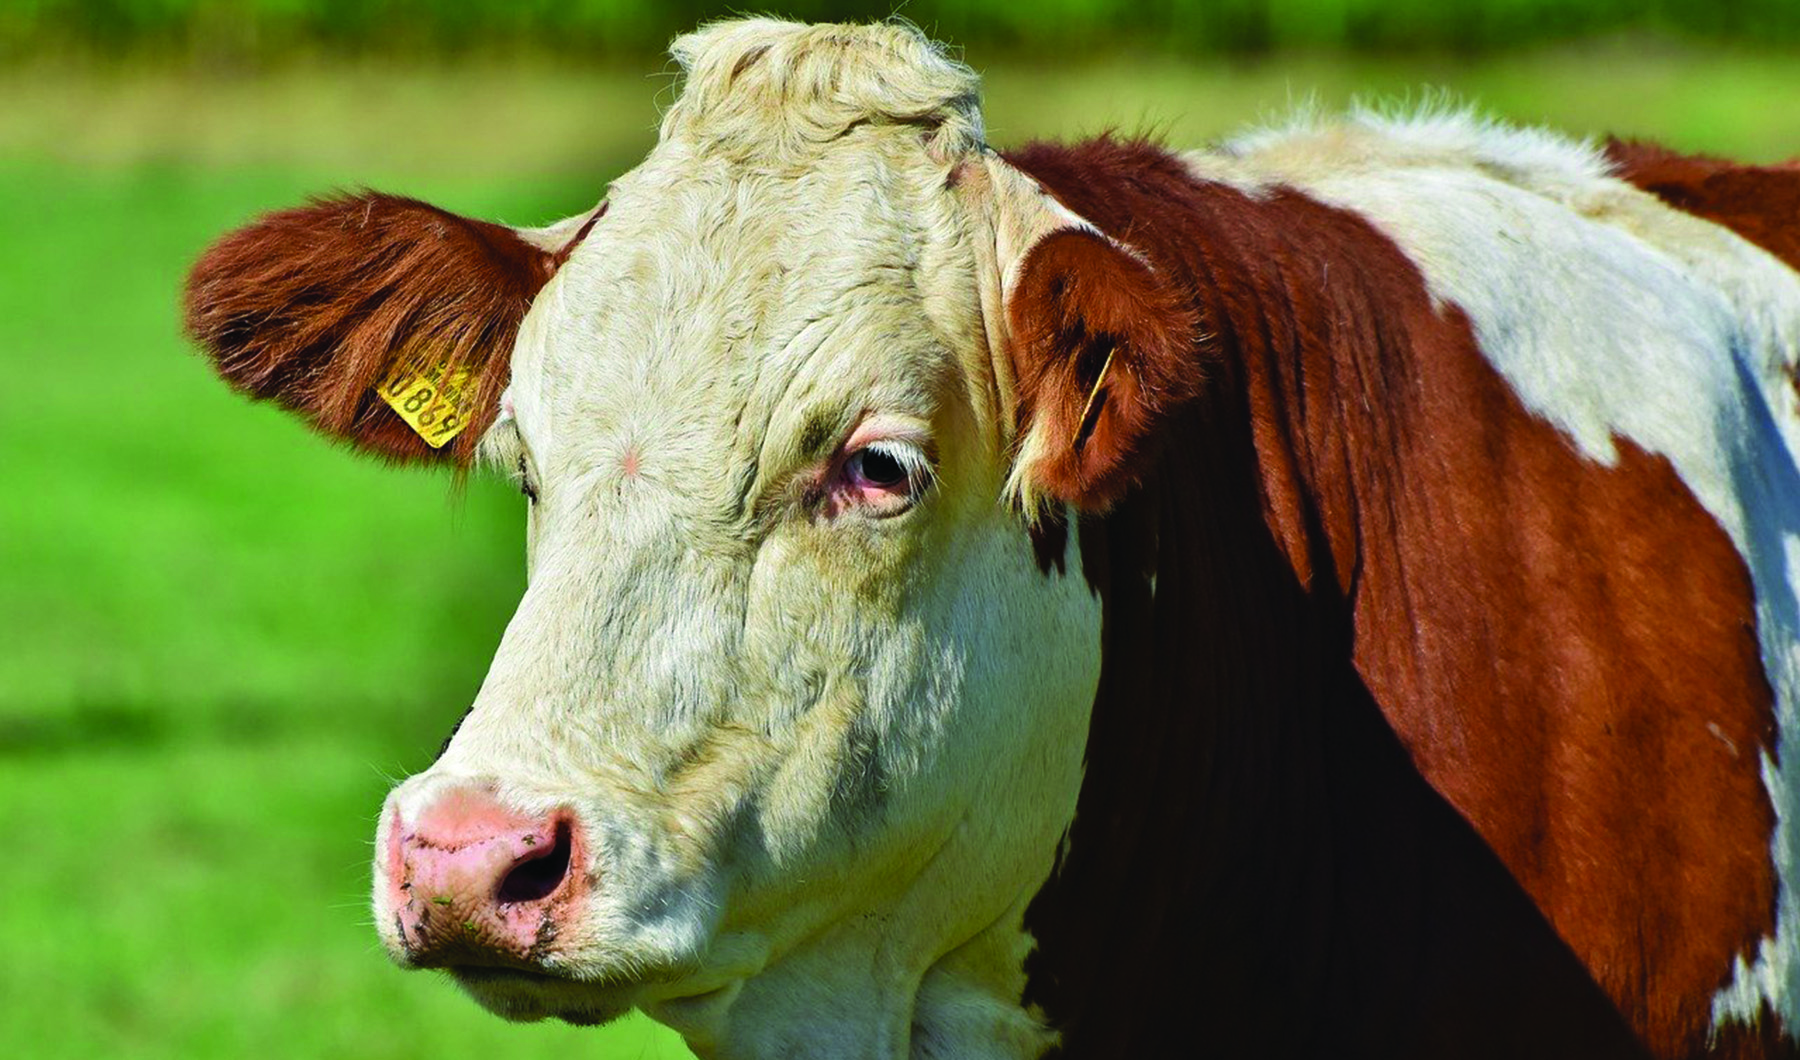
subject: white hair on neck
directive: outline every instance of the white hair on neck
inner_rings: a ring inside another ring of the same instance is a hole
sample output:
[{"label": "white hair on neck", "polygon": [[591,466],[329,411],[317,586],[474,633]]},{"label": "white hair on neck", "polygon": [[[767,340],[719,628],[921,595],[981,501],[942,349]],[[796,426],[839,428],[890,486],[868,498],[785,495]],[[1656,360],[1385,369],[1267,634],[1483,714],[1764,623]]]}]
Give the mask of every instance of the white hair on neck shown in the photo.
[{"label": "white hair on neck", "polygon": [[814,153],[807,148],[836,138],[862,124],[915,126],[933,156],[946,161],[980,151],[983,145],[978,76],[914,27],[898,21],[865,25],[809,25],[759,18],[716,22],[676,39],[669,49],[686,74],[683,92],[664,117],[660,134],[665,141],[687,139],[730,154],[797,162]]}]

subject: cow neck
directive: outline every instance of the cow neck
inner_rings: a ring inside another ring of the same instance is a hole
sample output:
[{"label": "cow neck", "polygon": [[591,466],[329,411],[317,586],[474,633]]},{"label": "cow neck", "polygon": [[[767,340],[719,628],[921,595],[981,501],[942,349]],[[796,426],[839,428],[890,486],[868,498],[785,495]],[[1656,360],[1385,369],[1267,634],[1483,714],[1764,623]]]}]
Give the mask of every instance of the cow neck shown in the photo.
[{"label": "cow neck", "polygon": [[[1033,901],[1025,923],[1037,942],[1025,997],[1064,1032],[1061,1056],[1150,1055],[1171,1019],[1229,1056],[1644,1056],[1640,1037],[1670,1056],[1704,1048],[1706,1002],[1732,957],[1766,929],[1773,904],[1764,844],[1770,815],[1755,775],[1691,778],[1718,790],[1758,843],[1651,832],[1608,837],[1631,866],[1629,845],[1672,843],[1726,875],[1646,906],[1640,878],[1592,878],[1593,894],[1559,895],[1534,861],[1570,806],[1534,789],[1510,818],[1504,805],[1454,804],[1422,762],[1433,704],[1458,703],[1407,672],[1409,638],[1441,621],[1481,622],[1494,600],[1420,601],[1409,593],[1458,590],[1454,580],[1409,579],[1409,548],[1432,564],[1448,561],[1371,506],[1404,505],[1418,414],[1466,414],[1472,430],[1495,429],[1581,489],[1643,491],[1668,514],[1665,533],[1719,573],[1736,605],[1750,607],[1748,581],[1728,541],[1663,465],[1628,450],[1612,479],[1556,463],[1577,459],[1550,427],[1530,418],[1483,359],[1460,312],[1434,309],[1417,269],[1362,219],[1278,187],[1254,196],[1192,177],[1178,159],[1151,145],[1103,140],[1072,147],[1033,146],[1007,156],[1069,206],[1191,290],[1207,336],[1194,366],[1211,377],[1204,399],[1166,424],[1162,457],[1141,488],[1108,514],[1081,522],[1082,569],[1104,599],[1104,666],[1091,721],[1085,779],[1061,866]],[[1408,390],[1411,352],[1424,344],[1453,369],[1478,405],[1464,409],[1378,409]],[[1694,917],[1686,901],[1721,919],[1718,925],[1676,920],[1652,929],[1683,938],[1677,952],[1612,959],[1627,935],[1605,916]],[[1509,764],[1496,718],[1479,718],[1466,735],[1493,764],[1496,792],[1541,763]],[[1752,642],[1718,675],[1767,708]],[[1732,723],[1748,747],[1767,739],[1767,709]],[[1371,578],[1424,616],[1358,598]],[[1593,792],[1612,828],[1632,791]],[[1470,632],[1466,654],[1508,649],[1483,630]],[[1643,964],[1659,956],[1682,982],[1658,982]],[[1670,865],[1643,863],[1627,871],[1678,876]]]}]

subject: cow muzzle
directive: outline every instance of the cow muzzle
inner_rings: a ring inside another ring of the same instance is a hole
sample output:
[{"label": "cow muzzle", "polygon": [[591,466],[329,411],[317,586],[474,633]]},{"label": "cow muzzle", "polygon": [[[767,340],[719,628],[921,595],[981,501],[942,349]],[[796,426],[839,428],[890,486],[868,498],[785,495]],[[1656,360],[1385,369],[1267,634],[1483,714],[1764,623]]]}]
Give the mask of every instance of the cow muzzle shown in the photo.
[{"label": "cow muzzle", "polygon": [[712,951],[723,901],[709,864],[691,872],[646,820],[609,809],[603,797],[535,792],[488,775],[429,772],[409,779],[390,793],[377,836],[374,906],[376,927],[390,956],[403,967],[445,969],[477,1003],[511,1020],[552,1017],[583,1025],[611,1020],[642,1001],[707,993],[761,966],[763,950],[744,946],[729,949],[721,965]]},{"label": "cow muzzle", "polygon": [[400,951],[394,955],[406,966],[446,968],[459,972],[480,969],[542,973],[558,938],[579,917],[591,884],[585,869],[584,839],[574,812],[562,810],[531,817],[504,806],[490,791],[473,786],[443,789],[408,822],[397,808],[390,810],[383,854],[387,906]]}]

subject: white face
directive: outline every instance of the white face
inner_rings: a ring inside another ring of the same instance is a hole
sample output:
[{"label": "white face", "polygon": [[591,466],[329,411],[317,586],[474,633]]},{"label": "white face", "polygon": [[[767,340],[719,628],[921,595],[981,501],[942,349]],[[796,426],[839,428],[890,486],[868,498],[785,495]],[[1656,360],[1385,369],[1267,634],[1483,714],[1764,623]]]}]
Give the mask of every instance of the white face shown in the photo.
[{"label": "white face", "polygon": [[[853,130],[796,172],[712,158],[670,139],[614,187],[605,216],[539,297],[520,334],[502,417],[483,444],[488,457],[519,475],[531,502],[529,584],[474,704],[440,761],[390,795],[378,844],[375,921],[399,961],[466,967],[457,977],[483,1004],[510,1016],[604,1019],[634,1004],[733,1055],[775,1054],[794,1020],[828,1038],[833,1017],[861,1037],[884,1018],[906,1023],[947,991],[1018,1001],[1022,908],[1044,879],[1073,810],[1099,662],[1099,609],[1070,540],[1065,573],[1041,570],[1022,516],[1002,499],[1009,470],[1005,373],[990,352],[994,226],[905,125]],[[572,860],[555,898],[472,912],[467,894],[431,896],[409,857],[429,846],[432,857],[500,857],[499,879],[519,851],[494,856],[480,821],[540,822]],[[435,902],[465,922],[467,937],[439,925],[427,959],[407,925]],[[458,817],[469,791],[494,803]]]}]

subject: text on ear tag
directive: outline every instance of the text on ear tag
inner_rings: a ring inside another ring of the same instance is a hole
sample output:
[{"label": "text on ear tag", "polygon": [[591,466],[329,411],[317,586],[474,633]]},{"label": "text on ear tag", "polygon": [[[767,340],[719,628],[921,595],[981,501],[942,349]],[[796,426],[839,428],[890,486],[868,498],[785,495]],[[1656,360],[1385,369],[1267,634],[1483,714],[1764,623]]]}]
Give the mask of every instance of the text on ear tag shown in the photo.
[{"label": "text on ear tag", "polygon": [[473,395],[471,389],[472,373],[466,368],[427,363],[421,356],[399,358],[377,388],[379,396],[424,440],[433,448],[440,448],[458,435],[469,422]]}]

